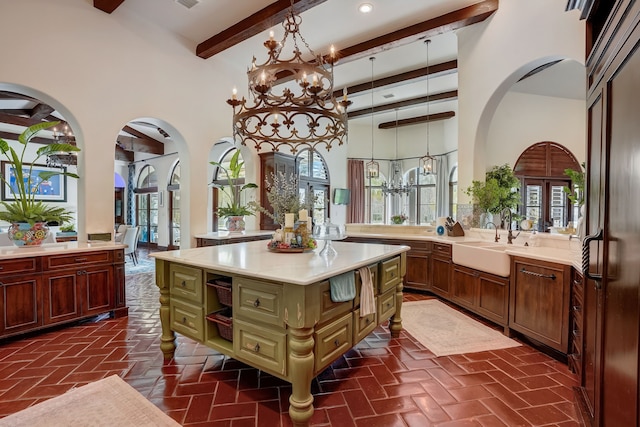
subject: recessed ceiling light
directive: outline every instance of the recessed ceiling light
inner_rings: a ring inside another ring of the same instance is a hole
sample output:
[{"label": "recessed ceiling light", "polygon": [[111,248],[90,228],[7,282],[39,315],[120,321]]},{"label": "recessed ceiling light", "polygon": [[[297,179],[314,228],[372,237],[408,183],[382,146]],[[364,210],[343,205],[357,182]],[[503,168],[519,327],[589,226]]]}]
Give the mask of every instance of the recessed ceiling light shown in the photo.
[{"label": "recessed ceiling light", "polygon": [[373,9],[373,5],[369,3],[362,3],[359,7],[359,11],[362,13],[368,13],[372,11]]}]

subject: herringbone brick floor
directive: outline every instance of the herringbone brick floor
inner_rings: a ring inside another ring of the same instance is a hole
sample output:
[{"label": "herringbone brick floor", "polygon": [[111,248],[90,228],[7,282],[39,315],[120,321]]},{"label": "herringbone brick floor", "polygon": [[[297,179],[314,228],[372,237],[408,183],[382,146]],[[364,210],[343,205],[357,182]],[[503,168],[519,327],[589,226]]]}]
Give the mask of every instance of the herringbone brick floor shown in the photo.
[{"label": "herringbone brick floor", "polygon": [[[138,274],[127,277],[129,317],[88,322],[0,344],[0,418],[84,384],[116,373],[166,413],[185,426],[267,427],[292,425],[287,413],[290,387],[287,383],[215,352],[186,338],[179,337],[175,359],[165,363],[159,348],[160,323],[157,311],[159,295],[153,281],[153,274]],[[526,345],[509,349],[444,357],[436,357],[404,331],[398,339],[391,339],[387,329],[380,327],[315,379],[313,385],[315,411],[311,424],[315,426],[347,427],[438,426],[579,426],[572,387],[577,385],[575,376],[568,371],[567,366]],[[405,300],[424,299],[424,295],[406,294]]]}]

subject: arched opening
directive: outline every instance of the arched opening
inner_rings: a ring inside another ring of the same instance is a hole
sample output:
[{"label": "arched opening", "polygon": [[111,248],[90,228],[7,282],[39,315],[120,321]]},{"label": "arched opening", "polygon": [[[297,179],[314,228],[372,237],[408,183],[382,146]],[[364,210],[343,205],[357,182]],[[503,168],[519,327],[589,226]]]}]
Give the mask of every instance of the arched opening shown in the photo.
[{"label": "arched opening", "polygon": [[[228,231],[225,221],[222,220],[217,213],[218,208],[229,205],[232,202],[228,192],[222,191],[220,187],[224,187],[230,184],[224,172],[219,167],[214,167],[211,181],[212,185],[212,231]],[[239,149],[233,145],[229,143],[224,150],[217,161],[225,169],[229,169],[231,159]],[[244,186],[246,171],[244,163],[236,181],[237,186]],[[240,194],[240,204],[245,205],[248,201],[246,192],[242,191]],[[239,162],[243,162],[242,155],[240,155]]]},{"label": "arched opening", "polygon": [[533,229],[540,231],[549,231],[549,227],[566,227],[570,221],[578,220],[578,206],[571,205],[563,188],[572,186],[571,179],[565,173],[565,168],[581,172],[581,167],[575,156],[566,147],[554,142],[546,141],[534,144],[525,149],[517,160],[513,169],[515,175],[521,180],[521,199],[520,214],[525,219],[533,221]]},{"label": "arched opening", "polygon": [[313,210],[311,214],[314,225],[324,223],[326,219],[330,217],[330,180],[328,167],[323,157],[315,150],[306,149],[300,151],[296,157],[296,161],[298,172],[300,200],[305,201],[310,199],[314,200]]}]

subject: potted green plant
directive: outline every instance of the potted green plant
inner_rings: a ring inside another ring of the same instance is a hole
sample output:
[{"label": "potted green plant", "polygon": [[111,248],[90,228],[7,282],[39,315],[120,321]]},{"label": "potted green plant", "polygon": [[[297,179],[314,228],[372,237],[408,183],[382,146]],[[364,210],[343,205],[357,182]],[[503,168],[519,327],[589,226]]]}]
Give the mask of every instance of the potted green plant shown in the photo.
[{"label": "potted green plant", "polygon": [[567,196],[571,203],[580,207],[582,207],[585,201],[585,175],[584,171],[585,167],[584,161],[581,165],[583,170],[579,171],[568,168],[564,170],[564,174],[570,178],[573,188],[563,187],[563,191]]},{"label": "potted green plant", "polygon": [[472,180],[472,186],[466,189],[465,193],[472,197],[473,201],[481,211],[480,227],[486,225],[486,218],[487,214],[496,214],[500,215],[506,209],[513,210],[520,204],[520,195],[516,190],[520,187],[520,182],[513,172],[509,165],[506,164],[501,166],[494,166],[486,174],[486,182]]},{"label": "potted green plant", "polygon": [[79,178],[77,174],[69,172],[63,169],[59,171],[46,171],[39,173],[37,183],[32,175],[33,167],[37,160],[50,154],[58,152],[77,152],[81,150],[77,147],[66,143],[52,143],[38,148],[35,158],[29,163],[25,163],[25,153],[28,146],[34,136],[41,131],[55,126],[60,123],[56,121],[39,123],[28,127],[19,135],[18,142],[23,146],[19,153],[6,141],[0,138],[0,151],[10,165],[13,177],[1,175],[2,184],[8,188],[14,200],[0,202],[0,206],[5,209],[0,210],[0,220],[6,221],[12,224],[9,229],[8,235],[18,246],[29,245],[39,245],[44,241],[48,233],[47,222],[53,222],[62,223],[73,219],[71,213],[65,208],[48,204],[35,198],[41,184],[54,176],[59,175],[75,178]]},{"label": "potted green plant", "polygon": [[244,216],[254,214],[254,210],[250,206],[241,204],[241,195],[244,190],[259,187],[253,183],[249,183],[239,184],[240,176],[245,162],[240,161],[240,150],[236,150],[230,159],[228,168],[219,162],[212,161],[209,163],[219,168],[226,175],[226,184],[223,185],[215,183],[212,185],[221,190],[227,199],[224,206],[219,207],[216,212],[219,217],[226,218],[226,224],[228,232],[239,232],[244,231],[245,224],[244,220]]}]

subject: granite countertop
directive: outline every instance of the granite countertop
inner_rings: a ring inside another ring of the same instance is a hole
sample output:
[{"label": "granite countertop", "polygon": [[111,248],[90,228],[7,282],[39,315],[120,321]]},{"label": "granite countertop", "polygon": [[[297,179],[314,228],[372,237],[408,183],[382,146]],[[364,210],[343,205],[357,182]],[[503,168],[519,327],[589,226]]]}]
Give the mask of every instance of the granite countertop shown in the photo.
[{"label": "granite countertop", "polygon": [[69,254],[91,251],[112,250],[126,248],[128,245],[112,242],[77,242],[72,242],[48,243],[37,246],[25,246],[21,247],[15,246],[0,246],[0,260],[23,258],[37,256],[43,256]]},{"label": "granite countertop", "polygon": [[204,234],[195,235],[195,238],[209,239],[216,240],[224,240],[236,238],[271,235],[275,232],[272,230],[246,230],[240,233],[232,233],[225,231],[204,233]]},{"label": "granite countertop", "polygon": [[354,270],[405,252],[411,248],[404,245],[362,244],[336,241],[331,244],[337,252],[337,256],[329,257],[319,255],[321,248],[317,248],[312,251],[303,253],[275,253],[269,251],[264,241],[255,241],[232,244],[153,253],[149,256],[159,259],[202,268],[206,268],[225,273],[242,275],[260,279],[304,285],[313,284],[348,271]]}]

